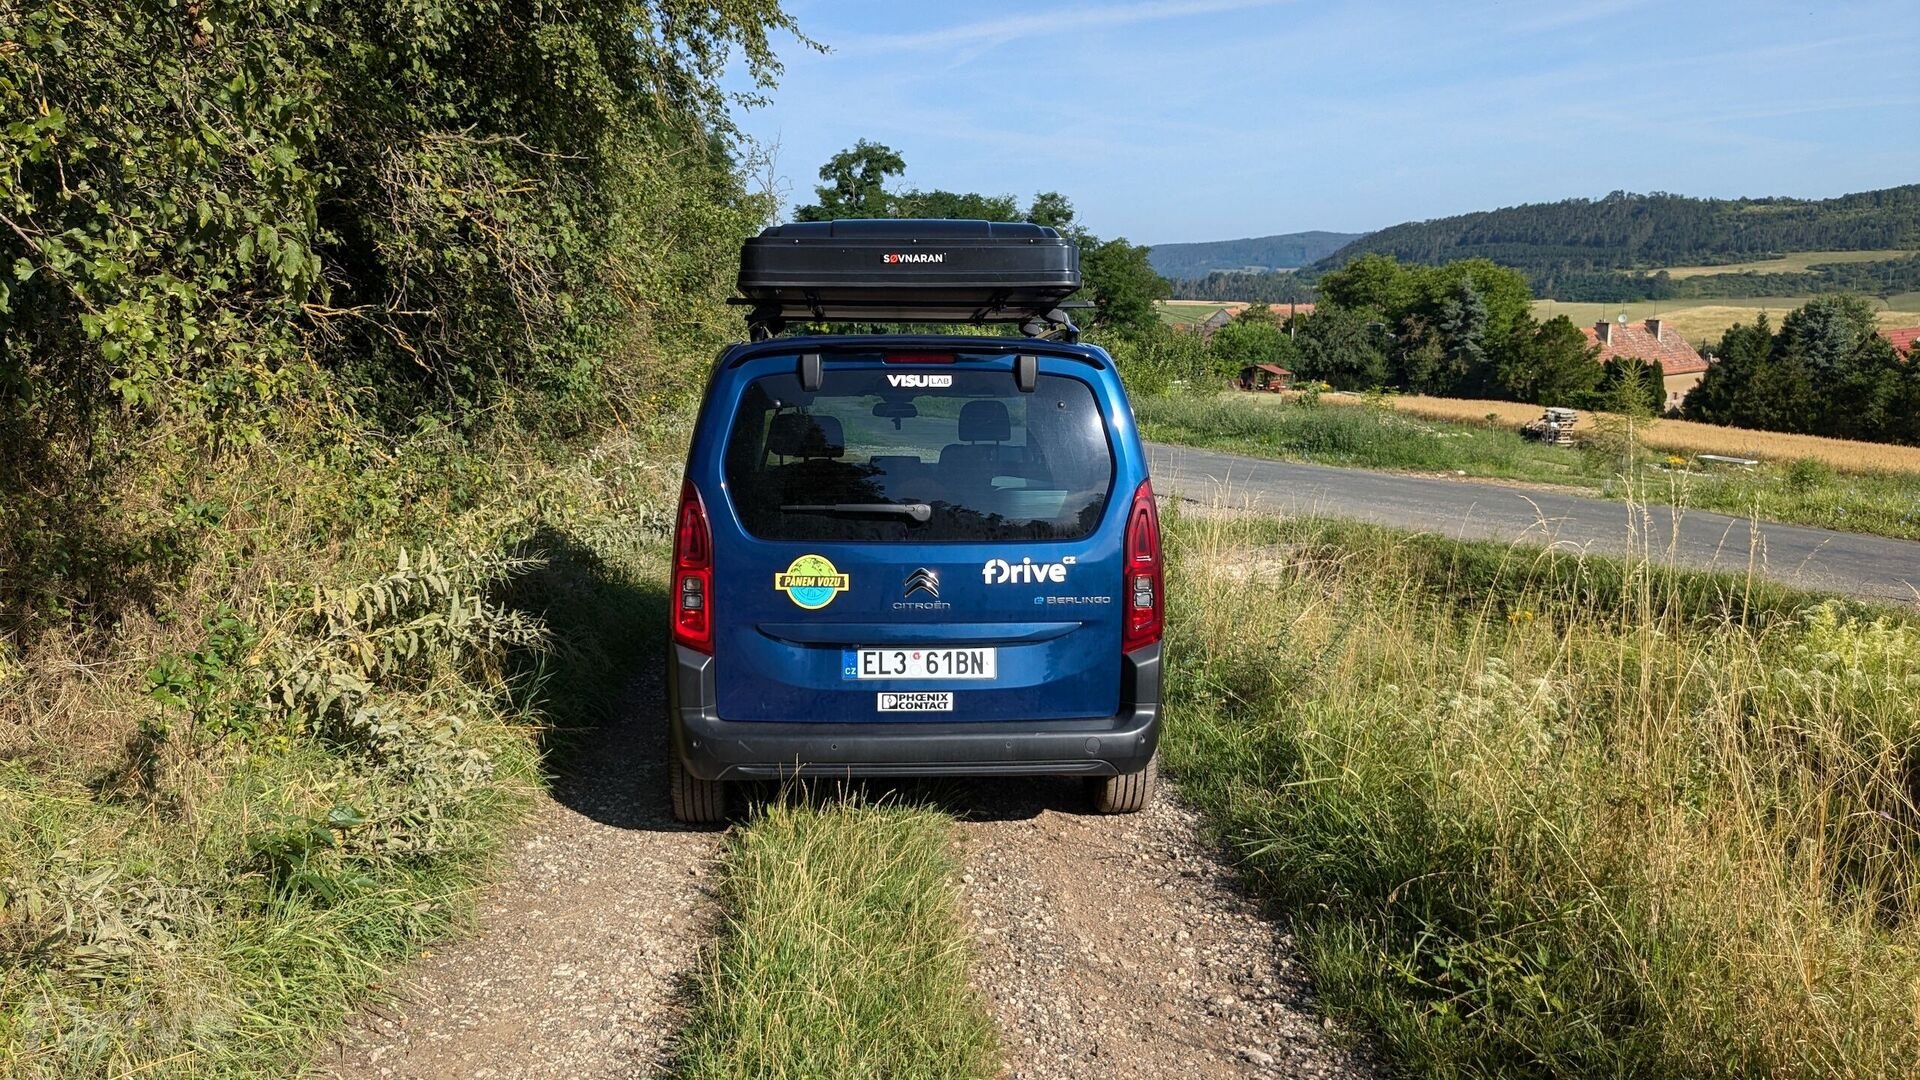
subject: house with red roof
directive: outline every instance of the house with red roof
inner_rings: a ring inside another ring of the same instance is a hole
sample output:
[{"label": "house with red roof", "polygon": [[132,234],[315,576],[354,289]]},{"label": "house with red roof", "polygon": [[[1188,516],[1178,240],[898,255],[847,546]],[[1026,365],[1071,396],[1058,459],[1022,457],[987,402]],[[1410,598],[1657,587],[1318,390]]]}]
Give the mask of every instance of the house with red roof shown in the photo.
[{"label": "house with red roof", "polygon": [[1602,362],[1617,357],[1637,359],[1650,364],[1657,362],[1663,367],[1667,408],[1677,408],[1686,395],[1701,380],[1710,362],[1679,334],[1666,326],[1657,318],[1649,318],[1639,325],[1602,320],[1582,330],[1588,339],[1601,347],[1597,358]]},{"label": "house with red roof", "polygon": [[1920,341],[1920,326],[1893,329],[1882,329],[1881,334],[1893,344],[1896,350],[1903,358],[1911,356],[1916,341]]}]

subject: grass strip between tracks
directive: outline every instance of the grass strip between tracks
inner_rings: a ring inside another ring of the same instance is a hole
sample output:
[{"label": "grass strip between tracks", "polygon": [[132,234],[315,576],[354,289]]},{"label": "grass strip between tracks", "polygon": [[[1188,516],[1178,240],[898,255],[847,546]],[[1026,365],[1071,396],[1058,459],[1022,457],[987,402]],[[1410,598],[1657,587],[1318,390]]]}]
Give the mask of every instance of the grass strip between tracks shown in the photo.
[{"label": "grass strip between tracks", "polygon": [[952,820],[933,810],[848,801],[817,808],[776,802],[729,837],[722,888],[726,926],[700,977],[694,1015],[683,1035],[679,1071],[688,1078],[791,1077],[985,1078],[1000,1075],[994,1027],[980,996],[969,984],[967,939],[957,906]]}]

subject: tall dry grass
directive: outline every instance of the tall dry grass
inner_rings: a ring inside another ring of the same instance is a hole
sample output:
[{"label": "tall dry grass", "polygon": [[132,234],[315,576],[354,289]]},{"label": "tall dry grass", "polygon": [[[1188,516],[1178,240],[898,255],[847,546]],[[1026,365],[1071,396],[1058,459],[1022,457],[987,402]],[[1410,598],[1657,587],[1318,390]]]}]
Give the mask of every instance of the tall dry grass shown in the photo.
[{"label": "tall dry grass", "polygon": [[1174,522],[1170,764],[1260,885],[1294,913],[1321,992],[1332,1008],[1360,1020],[1410,1070],[1438,1076],[1906,1076],[1920,1069],[1920,630],[1907,618],[1742,581],[1672,572],[1656,559],[1588,560],[1341,525],[1216,517]]}]

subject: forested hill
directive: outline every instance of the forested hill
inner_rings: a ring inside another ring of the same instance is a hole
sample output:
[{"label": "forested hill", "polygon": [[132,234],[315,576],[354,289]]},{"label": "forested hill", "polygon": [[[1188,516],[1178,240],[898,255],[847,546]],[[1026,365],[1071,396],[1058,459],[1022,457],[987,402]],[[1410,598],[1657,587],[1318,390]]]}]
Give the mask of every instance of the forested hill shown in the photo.
[{"label": "forested hill", "polygon": [[1781,198],[1718,200],[1659,193],[1644,195],[1616,192],[1598,200],[1578,199],[1518,206],[1394,226],[1363,236],[1315,264],[1314,270],[1334,269],[1365,253],[1388,254],[1408,263],[1434,264],[1480,256],[1524,271],[1539,284],[1543,278],[1579,273],[1738,262],[1760,256],[1790,252],[1920,248],[1920,183],[1820,200]]},{"label": "forested hill", "polygon": [[1169,279],[1197,279],[1215,271],[1290,269],[1310,265],[1350,245],[1365,234],[1308,231],[1304,232],[1220,241],[1162,244],[1151,247],[1149,261],[1156,272]]}]

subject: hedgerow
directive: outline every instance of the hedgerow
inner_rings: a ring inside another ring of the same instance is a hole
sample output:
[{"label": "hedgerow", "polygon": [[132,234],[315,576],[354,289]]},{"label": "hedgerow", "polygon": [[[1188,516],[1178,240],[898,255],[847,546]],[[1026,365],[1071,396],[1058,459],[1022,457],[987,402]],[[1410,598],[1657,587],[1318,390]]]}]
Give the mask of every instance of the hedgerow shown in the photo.
[{"label": "hedgerow", "polygon": [[589,725],[615,706],[662,618],[652,577],[674,479],[673,415],[716,345],[740,331],[723,301],[739,243],[772,209],[748,184],[756,152],[732,128],[720,73],[736,60],[764,85],[779,71],[770,39],[794,28],[775,0],[65,0],[0,3],[0,1073],[15,1074],[283,1072],[393,961],[454,923],[499,836],[543,776],[554,730]]}]

